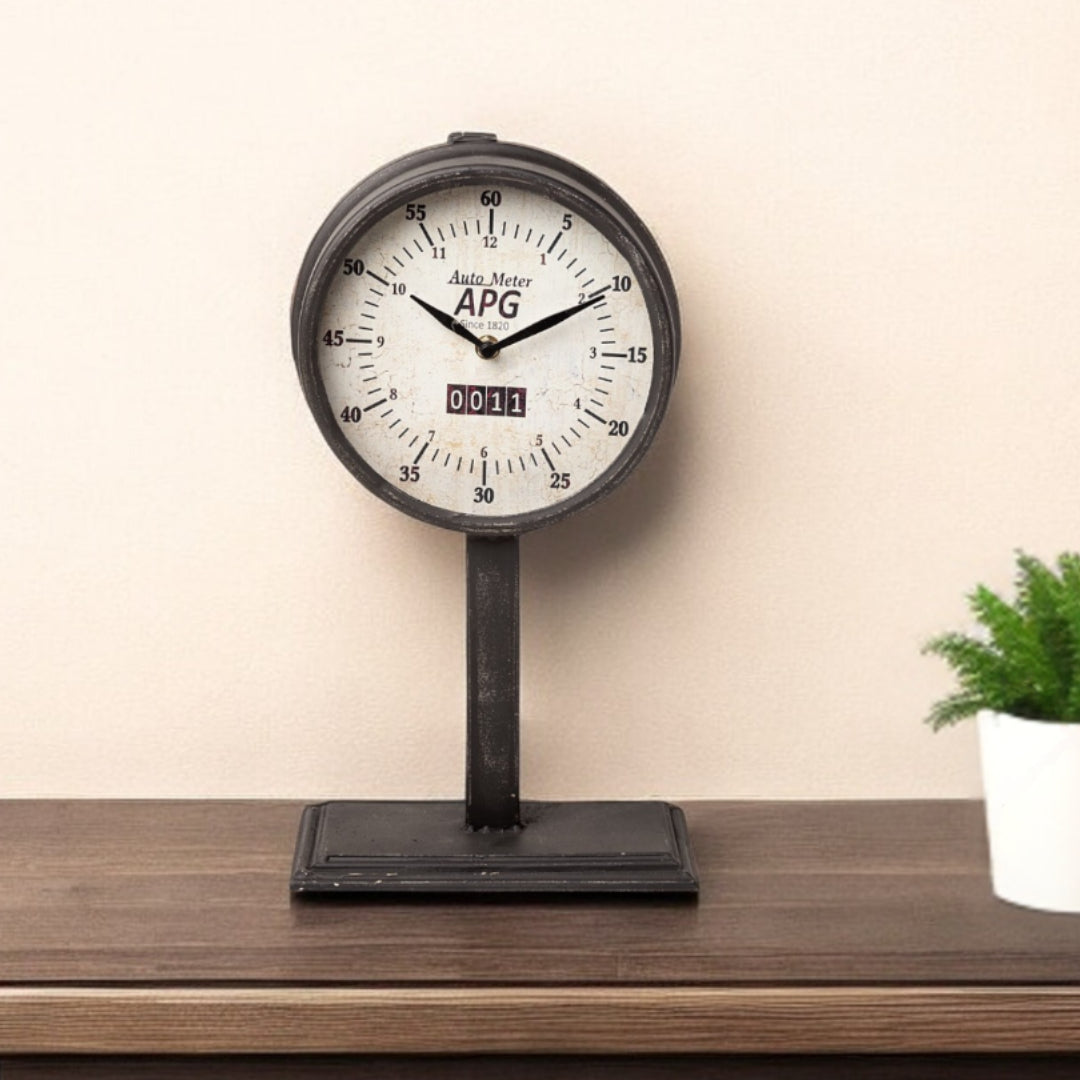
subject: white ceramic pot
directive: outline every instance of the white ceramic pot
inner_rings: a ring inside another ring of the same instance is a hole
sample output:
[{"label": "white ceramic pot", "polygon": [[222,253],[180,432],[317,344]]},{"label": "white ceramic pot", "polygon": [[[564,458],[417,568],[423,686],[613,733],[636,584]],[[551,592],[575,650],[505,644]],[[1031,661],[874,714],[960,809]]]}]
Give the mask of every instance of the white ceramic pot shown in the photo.
[{"label": "white ceramic pot", "polygon": [[1040,721],[987,712],[978,716],[981,759],[994,893],[1006,901],[1046,911],[1080,913],[1080,724]]}]

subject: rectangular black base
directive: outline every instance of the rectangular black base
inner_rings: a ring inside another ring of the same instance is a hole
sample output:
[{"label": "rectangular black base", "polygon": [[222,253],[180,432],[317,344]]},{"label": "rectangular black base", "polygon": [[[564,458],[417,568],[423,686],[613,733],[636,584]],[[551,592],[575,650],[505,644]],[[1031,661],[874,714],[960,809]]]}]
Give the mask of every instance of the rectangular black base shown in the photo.
[{"label": "rectangular black base", "polygon": [[500,830],[470,830],[466,825],[464,803],[448,801],[334,801],[307,807],[302,816],[290,886],[293,893],[697,893],[698,882],[682,810],[660,801],[620,802],[522,803],[520,828]]}]

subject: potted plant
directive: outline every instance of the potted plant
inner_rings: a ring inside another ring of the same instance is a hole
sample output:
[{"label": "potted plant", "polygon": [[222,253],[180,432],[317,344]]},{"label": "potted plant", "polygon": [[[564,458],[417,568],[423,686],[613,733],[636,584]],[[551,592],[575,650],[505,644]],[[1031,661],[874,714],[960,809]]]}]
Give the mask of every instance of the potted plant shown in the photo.
[{"label": "potted plant", "polygon": [[1017,552],[1016,597],[1010,602],[982,584],[967,596],[969,608],[980,627],[977,633],[946,632],[928,641],[923,651],[946,660],[957,677],[958,689],[935,704],[926,720],[936,730],[977,715],[994,894],[1020,905],[1053,911],[1080,912],[1080,554],[1064,553],[1050,567],[1031,555]]}]

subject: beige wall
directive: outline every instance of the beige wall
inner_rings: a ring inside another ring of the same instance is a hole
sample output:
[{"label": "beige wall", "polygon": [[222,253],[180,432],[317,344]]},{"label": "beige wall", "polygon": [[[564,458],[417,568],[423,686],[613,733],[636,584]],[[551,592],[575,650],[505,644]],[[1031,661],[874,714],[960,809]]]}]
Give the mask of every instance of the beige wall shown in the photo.
[{"label": "beige wall", "polygon": [[302,401],[287,345],[288,298],[305,244],[337,196],[377,164],[465,127],[565,154],[605,178],[640,210],[668,254],[683,302],[685,345],[672,410],[648,460],[617,494],[587,514],[523,541],[524,777],[526,794],[771,798],[969,796],[980,791],[971,728],[933,736],[920,719],[949,680],[917,647],[930,632],[964,621],[961,593],[978,578],[1005,585],[1015,545],[1046,555],[1080,544],[1080,6],[1070,0],[633,2],[193,3],[3,3],[0,52],[0,795],[298,796],[457,795],[463,762],[463,540],[398,515],[358,487],[326,449]]}]

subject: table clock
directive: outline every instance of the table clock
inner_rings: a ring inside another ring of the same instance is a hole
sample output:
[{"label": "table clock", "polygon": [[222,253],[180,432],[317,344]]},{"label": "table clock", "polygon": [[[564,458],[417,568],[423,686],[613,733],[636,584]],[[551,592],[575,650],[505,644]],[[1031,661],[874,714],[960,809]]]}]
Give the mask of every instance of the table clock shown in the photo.
[{"label": "table clock", "polygon": [[695,893],[697,880],[682,810],[662,801],[539,802],[521,799],[519,788],[519,536],[585,508],[610,492],[640,463],[664,415],[677,369],[680,329],[675,285],[655,240],[628,204],[598,178],[559,156],[481,133],[455,133],[443,144],[412,152],[382,167],[345,194],[318,230],[302,263],[292,302],[292,348],[303,392],[321,432],[339,460],[365,488],[405,514],[465,534],[467,709],[464,801],[344,800],[308,806],[302,817],[291,882],[293,893]]}]

